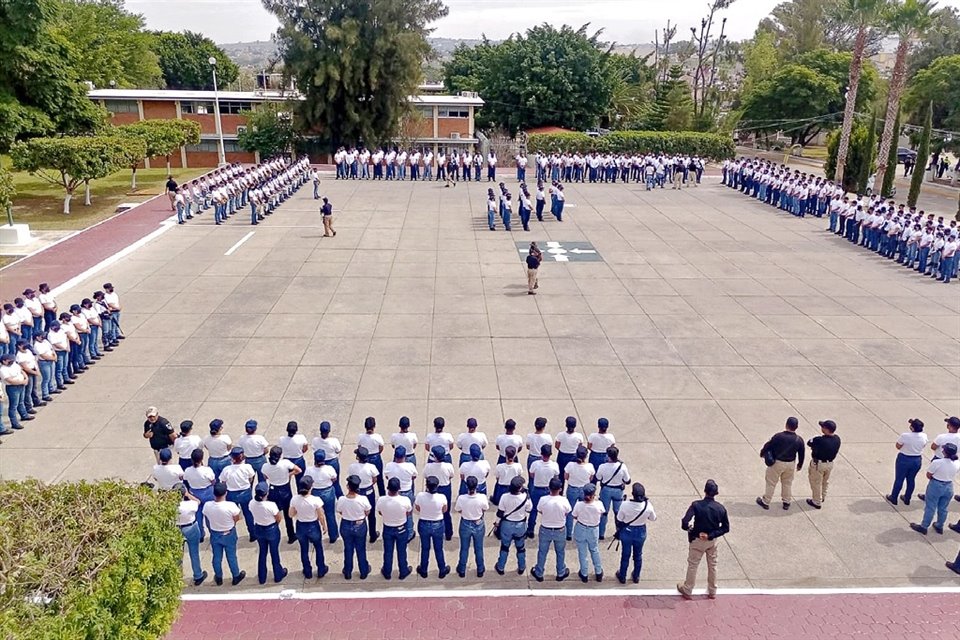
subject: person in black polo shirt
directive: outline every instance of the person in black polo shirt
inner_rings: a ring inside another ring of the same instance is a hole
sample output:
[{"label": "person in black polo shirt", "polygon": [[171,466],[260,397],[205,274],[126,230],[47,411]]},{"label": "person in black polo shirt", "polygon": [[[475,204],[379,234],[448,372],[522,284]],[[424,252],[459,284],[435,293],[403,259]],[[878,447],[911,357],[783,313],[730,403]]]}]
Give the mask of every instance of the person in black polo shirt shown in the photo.
[{"label": "person in black polo shirt", "polygon": [[708,574],[707,578],[708,584],[707,594],[710,599],[715,599],[717,590],[717,539],[730,531],[729,519],[725,507],[714,499],[719,492],[715,480],[710,479],[705,482],[703,499],[692,502],[681,521],[681,528],[687,532],[689,545],[686,581],[677,585],[677,590],[685,600],[691,599],[696,580],[698,568],[703,556],[707,556]]},{"label": "person in black polo shirt", "polygon": [[792,501],[792,484],[796,471],[802,470],[805,452],[804,441],[795,433],[798,427],[798,421],[796,417],[789,417],[786,422],[785,430],[776,434],[761,448],[760,455],[767,465],[765,477],[766,485],[764,496],[756,498],[756,503],[765,510],[769,509],[773,494],[779,481],[781,487],[781,494],[784,510],[789,509]]},{"label": "person in black polo shirt", "polygon": [[840,438],[835,434],[837,426],[833,420],[825,420],[818,423],[821,428],[822,435],[810,439],[806,444],[811,448],[810,461],[808,468],[808,475],[812,493],[812,498],[806,500],[807,504],[816,509],[820,509],[826,497],[829,481],[835,458],[838,454],[841,444]]},{"label": "person in black polo shirt", "polygon": [[537,295],[534,290],[538,288],[538,269],[541,263],[542,255],[535,242],[532,242],[526,260],[528,284],[528,295]]},{"label": "person in black polo shirt", "polygon": [[160,416],[156,407],[149,407],[146,411],[146,418],[144,425],[143,437],[149,441],[150,445],[153,450],[157,463],[159,463],[159,451],[170,448],[175,439],[175,432],[168,420]]}]

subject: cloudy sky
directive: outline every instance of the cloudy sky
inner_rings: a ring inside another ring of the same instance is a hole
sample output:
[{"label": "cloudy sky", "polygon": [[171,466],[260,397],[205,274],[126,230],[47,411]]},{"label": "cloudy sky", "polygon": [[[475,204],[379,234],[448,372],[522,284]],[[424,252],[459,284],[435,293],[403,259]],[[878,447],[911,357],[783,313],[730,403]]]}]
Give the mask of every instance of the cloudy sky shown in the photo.
[{"label": "cloudy sky", "polygon": [[[477,38],[483,33],[494,39],[500,39],[539,23],[581,25],[588,22],[595,27],[604,29],[606,39],[628,44],[652,42],[655,30],[664,27],[668,19],[681,24],[677,35],[686,34],[705,12],[708,0],[445,0],[450,14],[436,24],[435,36],[457,38]],[[199,31],[218,42],[231,42],[269,39],[278,24],[262,6],[260,0],[125,0],[129,10],[143,14],[150,29]],[[728,32],[734,40],[751,37],[758,22],[777,4],[779,0],[736,0],[732,7],[723,13],[728,19]],[[960,0],[948,0],[948,4],[957,4]]]}]

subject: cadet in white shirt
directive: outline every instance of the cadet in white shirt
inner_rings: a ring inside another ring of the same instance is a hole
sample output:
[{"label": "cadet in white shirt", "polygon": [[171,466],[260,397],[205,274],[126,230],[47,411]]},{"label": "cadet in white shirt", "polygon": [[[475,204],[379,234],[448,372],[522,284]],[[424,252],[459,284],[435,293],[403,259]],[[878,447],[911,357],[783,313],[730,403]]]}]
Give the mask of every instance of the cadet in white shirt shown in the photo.
[{"label": "cadet in white shirt", "polygon": [[192,466],[192,452],[202,446],[202,442],[201,437],[192,433],[193,425],[192,421],[187,420],[180,423],[180,432],[177,438],[174,442],[173,447],[179,458],[179,464],[184,471]]},{"label": "cadet in white shirt", "polygon": [[499,463],[495,470],[495,487],[492,501],[495,505],[499,505],[501,497],[508,492],[513,478],[523,475],[523,468],[516,460],[517,447],[511,444],[507,446],[505,451],[506,455],[504,462]]},{"label": "cadet in white shirt", "polygon": [[609,421],[605,418],[598,418],[598,432],[588,435],[587,442],[587,447],[590,452],[588,461],[597,469],[608,460],[606,453],[608,448],[616,444],[616,439],[612,434],[608,433],[609,425]]},{"label": "cadet in white shirt", "polygon": [[533,463],[530,468],[530,479],[531,485],[530,494],[532,505],[527,531],[527,537],[533,539],[538,514],[538,505],[540,500],[549,494],[550,481],[555,478],[559,480],[561,476],[559,466],[556,462],[551,460],[553,449],[550,444],[543,444],[541,448],[541,458]]},{"label": "cadet in white shirt", "polygon": [[[584,488],[593,481],[595,473],[594,466],[587,461],[588,452],[586,448],[581,446],[576,451],[574,461],[567,464],[563,471],[563,477],[567,484],[566,495],[572,510],[583,497]],[[574,519],[572,514],[567,516],[566,529],[566,537],[568,541],[572,539]]]},{"label": "cadet in white shirt", "polygon": [[298,485],[298,495],[292,498],[290,512],[296,523],[296,533],[300,548],[301,561],[305,579],[313,579],[313,567],[310,562],[310,546],[314,548],[317,573],[317,579],[322,578],[328,573],[329,569],[325,562],[324,552],[322,539],[324,527],[320,518],[324,508],[323,502],[317,497],[310,494],[312,487],[312,479],[308,474]]},{"label": "cadet in white shirt", "polygon": [[375,543],[379,536],[376,527],[376,495],[374,489],[374,484],[380,476],[380,472],[374,465],[369,462],[369,451],[364,447],[358,447],[355,451],[357,461],[350,464],[347,470],[348,476],[357,476],[360,481],[358,493],[367,498],[371,505],[371,509],[368,516],[370,543]]},{"label": "cadet in white shirt", "polygon": [[[411,463],[407,461],[407,451],[404,446],[400,446],[395,449],[394,456],[394,460],[386,465],[384,471],[384,475],[387,481],[395,477],[400,483],[400,487],[399,491],[401,495],[407,497],[411,502],[415,499],[414,490],[414,482],[417,477],[417,471],[415,466]],[[413,528],[412,512],[408,517],[408,529],[409,539],[412,540],[415,535]]]},{"label": "cadet in white shirt", "polygon": [[276,504],[284,517],[288,543],[293,543],[296,538],[292,519],[289,513],[289,509],[292,498],[292,491],[290,487],[290,479],[303,475],[303,470],[288,459],[283,457],[283,449],[279,446],[275,446],[270,449],[267,463],[261,468],[268,487],[268,497],[271,503]]},{"label": "cadet in white shirt", "polygon": [[180,484],[181,501],[178,505],[177,524],[183,536],[187,546],[193,575],[194,586],[198,586],[204,582],[208,575],[202,568],[199,550],[200,540],[200,531],[198,525],[198,500],[189,493],[184,486]]},{"label": "cadet in white shirt", "polygon": [[645,494],[645,487],[639,483],[634,483],[631,490],[632,500],[624,502],[616,517],[617,536],[621,543],[621,553],[620,566],[616,576],[620,584],[625,584],[629,563],[632,557],[634,565],[631,577],[634,584],[638,583],[642,567],[642,552],[646,537],[646,524],[657,519],[656,513]]},{"label": "cadet in white shirt", "polygon": [[385,492],[383,473],[384,464],[382,458],[382,452],[384,448],[384,441],[381,435],[375,433],[376,423],[375,418],[371,417],[367,417],[364,422],[365,433],[360,435],[357,442],[358,448],[365,448],[368,452],[368,457],[367,462],[375,466],[378,472],[376,482],[378,491],[378,495],[383,496]]},{"label": "cadet in white shirt", "polygon": [[326,455],[323,450],[319,449],[314,452],[314,465],[306,470],[305,477],[311,479],[311,495],[322,499],[329,540],[331,544],[335,543],[339,537],[339,528],[335,518],[337,497],[335,487],[339,485],[337,474],[331,465],[326,463]]},{"label": "cadet in white shirt", "polygon": [[191,466],[183,471],[183,481],[186,485],[191,495],[199,501],[198,519],[199,537],[199,542],[203,542],[205,538],[203,519],[203,509],[206,504],[214,500],[213,486],[216,481],[215,475],[212,469],[204,464],[204,455],[202,449],[196,448],[191,454]]},{"label": "cadet in white shirt", "polygon": [[448,433],[444,432],[445,422],[442,417],[436,417],[433,423],[435,432],[427,435],[425,439],[425,449],[429,454],[438,446],[444,449],[444,456],[438,461],[445,462],[453,462],[450,454],[454,445],[454,437]]},{"label": "cadet in white shirt", "polygon": [[268,499],[269,489],[267,482],[261,482],[255,487],[254,501],[250,506],[255,526],[255,533],[259,547],[258,564],[258,582],[262,585],[266,583],[267,577],[267,556],[270,556],[275,584],[281,582],[289,572],[281,563],[279,545],[281,537],[279,523],[282,517],[280,507]]},{"label": "cadet in white shirt", "polygon": [[[470,450],[472,445],[477,444],[481,450],[480,459],[484,457],[482,451],[488,444],[487,436],[483,433],[477,431],[478,424],[476,418],[469,418],[466,423],[467,431],[462,433],[457,436],[456,443],[461,452],[458,464],[462,465],[470,460]],[[461,494],[465,492],[461,491]]]},{"label": "cadet in white shirt", "polygon": [[565,421],[565,431],[558,434],[553,445],[557,448],[557,463],[562,471],[566,469],[566,465],[574,460],[578,448],[584,445],[583,435],[576,431],[577,425],[576,417],[568,416]]},{"label": "cadet in white shirt", "polygon": [[278,444],[282,450],[283,458],[287,459],[301,470],[296,477],[297,483],[301,479],[306,468],[306,462],[304,456],[309,449],[306,437],[298,433],[299,429],[297,422],[289,421],[286,427],[286,435],[279,437]]},{"label": "cadet in white shirt", "polygon": [[458,497],[455,506],[455,511],[460,513],[459,536],[460,541],[459,558],[456,570],[459,577],[464,578],[470,549],[473,548],[477,570],[477,577],[482,578],[485,572],[485,568],[483,552],[483,543],[485,532],[485,526],[483,518],[484,513],[490,506],[486,496],[477,492],[478,481],[474,476],[469,476],[465,482],[467,493]]},{"label": "cadet in white shirt", "polygon": [[209,458],[209,465],[218,479],[223,468],[230,464],[229,453],[232,447],[232,441],[230,437],[223,433],[223,421],[220,419],[213,419],[209,425],[210,435],[204,438],[202,442],[203,446],[207,450]]},{"label": "cadet in white shirt", "polygon": [[[901,499],[905,505],[909,505],[915,488],[915,479],[922,466],[922,454],[928,440],[927,435],[923,433],[924,423],[919,419],[909,419],[910,431],[902,433],[895,444],[898,451],[895,466],[895,479],[891,493],[886,496],[887,501],[894,505]],[[906,492],[901,495],[900,490],[906,482]]]},{"label": "cadet in white shirt", "polygon": [[249,508],[249,504],[252,498],[252,487],[257,481],[257,475],[252,466],[245,463],[243,449],[235,446],[231,451],[231,463],[221,471],[220,477],[227,487],[227,500],[234,503],[241,509],[251,543],[255,540],[254,536],[253,521]]},{"label": "cadet in white shirt", "polygon": [[410,425],[410,421],[408,417],[404,416],[399,419],[399,432],[391,434],[391,444],[395,450],[399,447],[404,447],[406,453],[406,461],[416,466],[417,462],[416,457],[416,450],[418,443],[418,439],[416,434],[409,431]]},{"label": "cadet in white shirt", "polygon": [[321,449],[325,454],[325,463],[335,470],[338,478],[334,485],[335,494],[338,498],[343,495],[341,486],[339,481],[339,477],[341,472],[339,460],[339,455],[342,450],[342,446],[339,439],[330,436],[331,426],[328,421],[322,421],[319,427],[319,435],[313,438],[312,442],[312,446],[315,452]]},{"label": "cadet in white shirt", "polygon": [[525,441],[525,445],[528,452],[527,466],[528,472],[534,462],[541,459],[541,452],[543,445],[552,445],[553,441],[550,435],[545,432],[547,423],[547,419],[539,416],[535,421],[535,432],[527,435]]},{"label": "cadet in white shirt", "polygon": [[237,536],[236,525],[241,517],[241,509],[234,503],[224,498],[228,492],[226,484],[218,481],[214,486],[214,502],[206,506],[204,514],[211,535],[212,563],[215,583],[219,586],[223,585],[222,568],[222,560],[225,553],[232,578],[232,584],[236,587],[245,577],[245,571],[240,571],[237,559]]},{"label": "cadet in white shirt", "polygon": [[348,580],[352,578],[354,553],[356,557],[360,580],[365,580],[370,573],[370,566],[367,560],[366,549],[366,540],[368,529],[366,519],[372,511],[372,506],[366,497],[358,494],[360,483],[360,478],[354,474],[347,477],[347,494],[337,499],[336,511],[341,516],[340,530],[344,543],[344,560],[343,577]]},{"label": "cadet in white shirt", "polygon": [[487,493],[486,480],[489,475],[491,470],[489,462],[483,459],[480,445],[474,443],[469,446],[469,460],[460,464],[460,480],[459,495],[463,495],[467,493],[467,488],[465,482],[469,477],[475,477],[478,482],[478,491],[484,495]]},{"label": "cadet in white shirt", "polygon": [[439,578],[442,579],[448,575],[451,569],[445,562],[443,544],[444,524],[443,526],[444,515],[448,513],[448,502],[446,497],[438,492],[439,482],[438,478],[434,476],[427,476],[425,481],[426,491],[419,493],[414,502],[414,508],[419,515],[418,532],[421,537],[421,549],[420,562],[417,568],[417,574],[426,579],[428,573],[431,545],[439,568]]},{"label": "cadet in white shirt", "polygon": [[498,453],[498,464],[506,461],[505,452],[508,446],[513,446],[516,452],[521,451],[523,444],[523,438],[519,435],[515,433],[516,426],[516,422],[509,418],[504,425],[504,429],[505,433],[497,436],[495,440],[495,447]]},{"label": "cadet in white shirt", "polygon": [[605,511],[602,505],[596,498],[596,486],[590,482],[582,487],[583,499],[574,505],[571,516],[576,522],[574,530],[574,538],[578,552],[579,565],[578,576],[584,583],[588,582],[589,577],[588,570],[591,562],[593,566],[596,582],[601,582],[603,578],[603,571],[599,549],[599,528],[600,520]]},{"label": "cadet in white shirt", "polygon": [[510,481],[509,492],[501,497],[497,513],[500,545],[499,557],[495,569],[499,575],[504,575],[511,545],[515,546],[517,555],[518,575],[522,575],[526,567],[525,543],[527,522],[531,509],[531,502],[527,493],[524,489],[524,478],[518,475]]},{"label": "cadet in white shirt", "polygon": [[[911,523],[910,528],[926,536],[929,527],[932,522],[934,530],[941,535],[947,519],[949,504],[954,495],[954,489],[953,480],[960,471],[960,462],[957,445],[953,443],[946,443],[941,449],[942,457],[936,458],[929,464],[926,474],[928,484],[925,494],[925,507],[921,523]],[[959,522],[955,530],[960,529]]]},{"label": "cadet in white shirt", "polygon": [[[456,474],[452,464],[448,460],[444,462],[444,458],[449,458],[447,451],[443,446],[438,445],[430,452],[427,463],[424,468],[423,477],[433,476],[438,479],[438,492],[444,496],[449,504],[452,499],[452,481]],[[444,536],[447,541],[451,540],[453,535],[452,518],[449,512],[444,512],[443,516],[444,526]]]},{"label": "cadet in white shirt", "polygon": [[256,420],[251,419],[246,422],[245,427],[245,434],[238,439],[237,445],[243,449],[244,454],[246,461],[257,473],[258,481],[263,481],[264,477],[261,471],[262,466],[266,463],[266,455],[270,446],[267,440],[255,432],[259,426]]},{"label": "cadet in white shirt", "polygon": [[540,516],[541,523],[538,535],[538,554],[537,563],[530,573],[538,582],[542,582],[544,578],[544,570],[551,545],[556,555],[556,578],[558,582],[565,580],[569,575],[570,571],[565,565],[566,519],[571,510],[569,502],[561,495],[562,483],[558,477],[554,477],[549,482],[550,495],[540,499],[536,508]]},{"label": "cadet in white shirt", "polygon": [[413,508],[411,500],[407,497],[400,494],[400,480],[395,477],[387,480],[387,488],[388,494],[377,501],[376,509],[382,520],[383,526],[383,537],[384,551],[381,575],[387,580],[391,580],[394,552],[397,556],[397,563],[400,581],[404,579],[413,571],[407,560],[407,545],[413,535],[411,523]]},{"label": "cadet in white shirt", "polygon": [[158,488],[162,490],[170,490],[183,481],[183,470],[177,465],[171,464],[172,458],[172,452],[168,449],[160,450],[160,463],[153,466],[152,475],[156,480]]},{"label": "cadet in white shirt", "polygon": [[595,479],[600,488],[600,498],[605,511],[600,524],[599,539],[604,541],[608,515],[612,509],[614,517],[618,513],[624,498],[624,487],[631,482],[628,469],[623,462],[619,460],[619,448],[612,446],[606,450],[606,461],[596,470]]}]

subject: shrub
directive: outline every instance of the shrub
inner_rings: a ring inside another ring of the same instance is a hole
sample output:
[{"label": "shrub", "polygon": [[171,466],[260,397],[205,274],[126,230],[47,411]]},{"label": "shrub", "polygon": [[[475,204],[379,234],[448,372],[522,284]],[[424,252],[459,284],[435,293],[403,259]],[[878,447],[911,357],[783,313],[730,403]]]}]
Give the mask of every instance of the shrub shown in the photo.
[{"label": "shrub", "polygon": [[179,496],[114,482],[44,485],[35,481],[0,483],[0,548],[3,556],[0,568],[0,637],[26,640],[93,639],[155,640],[166,633],[176,617],[182,585],[182,536],[174,525]]},{"label": "shrub", "polygon": [[599,152],[626,153],[660,153],[692,155],[718,160],[734,157],[735,149],[733,138],[727,135],[693,132],[619,131],[595,138],[581,133],[533,134],[528,139],[528,149],[532,154],[538,151],[549,153],[559,150],[563,151],[585,153],[595,150]]}]

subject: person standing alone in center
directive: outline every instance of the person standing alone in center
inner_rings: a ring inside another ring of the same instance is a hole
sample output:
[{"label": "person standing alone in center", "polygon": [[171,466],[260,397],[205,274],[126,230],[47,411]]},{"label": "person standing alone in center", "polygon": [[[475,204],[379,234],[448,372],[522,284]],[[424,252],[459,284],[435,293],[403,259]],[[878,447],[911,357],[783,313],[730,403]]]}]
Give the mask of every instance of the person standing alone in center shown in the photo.
[{"label": "person standing alone in center", "polygon": [[529,252],[526,258],[528,295],[536,295],[535,289],[539,288],[538,279],[538,270],[541,263],[541,253],[536,247],[536,243],[532,243]]},{"label": "person standing alone in center", "polygon": [[768,466],[765,474],[766,486],[764,496],[756,498],[756,503],[765,510],[769,510],[772,497],[778,483],[781,485],[781,496],[784,510],[788,510],[792,502],[792,484],[796,471],[801,470],[804,462],[805,450],[804,442],[796,433],[799,424],[797,418],[789,417],[786,422],[785,429],[772,437],[761,449],[760,455]]},{"label": "person standing alone in center", "polygon": [[838,454],[841,443],[839,436],[834,435],[838,426],[832,419],[818,422],[823,434],[810,439],[807,444],[811,449],[811,458],[808,468],[808,475],[812,493],[812,498],[806,500],[807,504],[816,509],[821,509],[826,497],[830,478],[835,459]]}]

